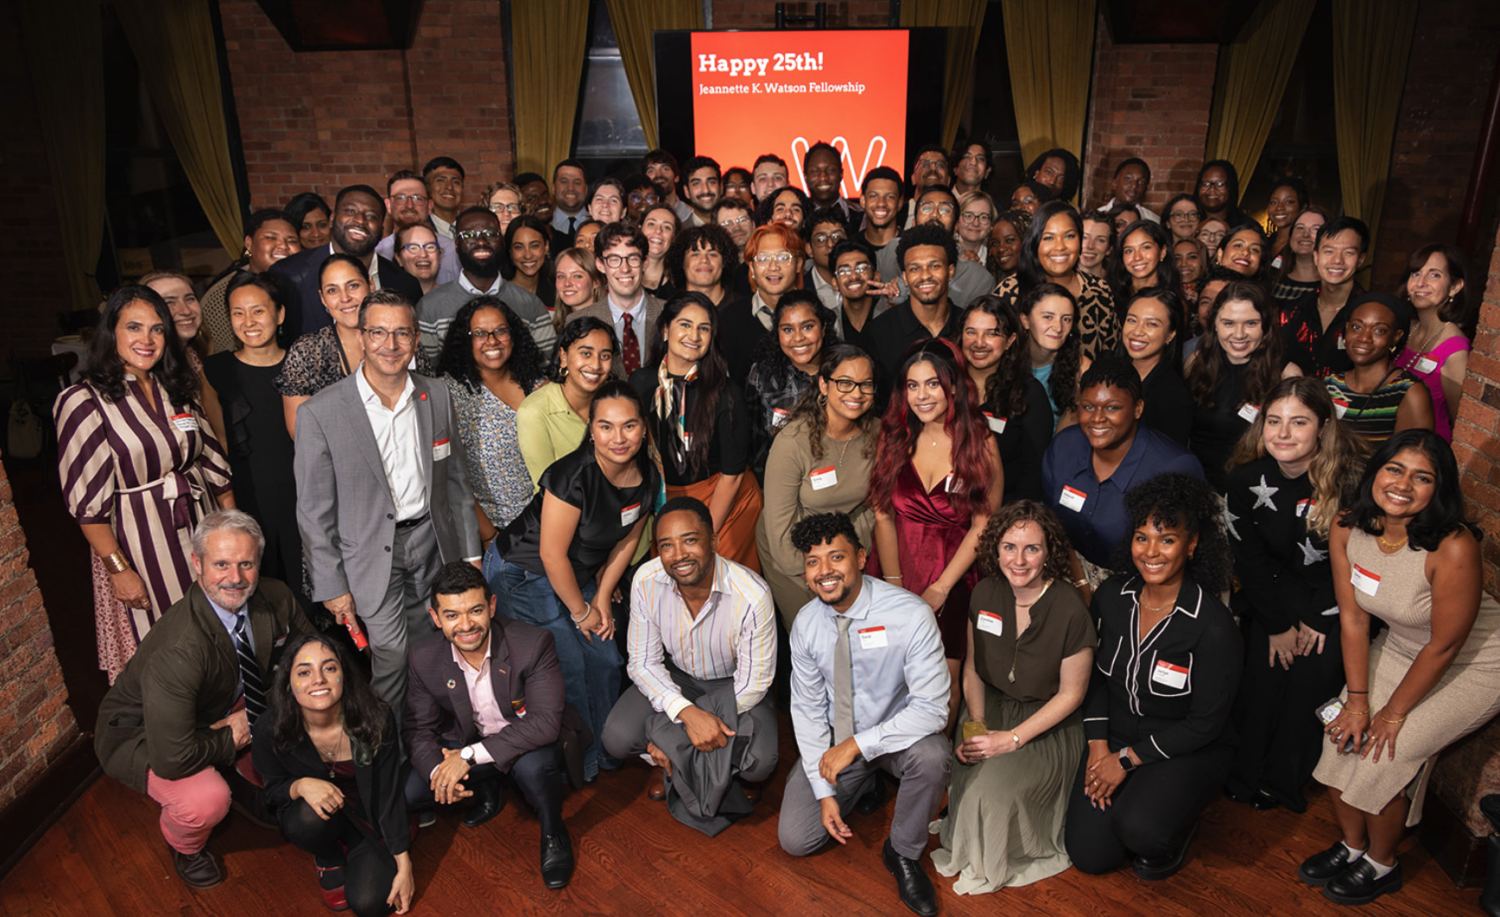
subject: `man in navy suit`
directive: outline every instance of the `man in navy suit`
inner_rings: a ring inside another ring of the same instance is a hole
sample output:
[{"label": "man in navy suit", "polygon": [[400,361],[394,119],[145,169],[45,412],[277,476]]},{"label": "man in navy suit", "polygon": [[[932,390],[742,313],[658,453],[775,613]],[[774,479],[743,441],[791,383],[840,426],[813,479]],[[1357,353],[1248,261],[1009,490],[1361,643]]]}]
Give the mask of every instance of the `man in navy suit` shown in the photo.
[{"label": "man in navy suit", "polygon": [[403,738],[412,758],[406,793],[409,807],[419,811],[473,797],[462,824],[477,828],[502,810],[499,775],[508,773],[541,821],[541,873],[547,888],[566,887],[575,866],[570,840],[562,819],[565,688],[553,638],[545,629],[495,616],[495,601],[481,573],[468,563],[447,563],[434,579],[429,614],[440,630],[413,645],[409,659],[409,686],[403,722]]}]

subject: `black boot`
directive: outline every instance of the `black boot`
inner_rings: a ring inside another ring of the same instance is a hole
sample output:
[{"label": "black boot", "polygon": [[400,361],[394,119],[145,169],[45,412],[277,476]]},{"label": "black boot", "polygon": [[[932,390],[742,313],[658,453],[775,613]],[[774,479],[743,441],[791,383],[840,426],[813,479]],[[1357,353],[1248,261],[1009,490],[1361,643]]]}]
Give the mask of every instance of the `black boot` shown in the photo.
[{"label": "black boot", "polygon": [[1485,884],[1479,900],[1480,909],[1489,917],[1500,917],[1500,794],[1491,794],[1482,798],[1480,802],[1481,809],[1496,833],[1489,836],[1487,840],[1487,867]]}]

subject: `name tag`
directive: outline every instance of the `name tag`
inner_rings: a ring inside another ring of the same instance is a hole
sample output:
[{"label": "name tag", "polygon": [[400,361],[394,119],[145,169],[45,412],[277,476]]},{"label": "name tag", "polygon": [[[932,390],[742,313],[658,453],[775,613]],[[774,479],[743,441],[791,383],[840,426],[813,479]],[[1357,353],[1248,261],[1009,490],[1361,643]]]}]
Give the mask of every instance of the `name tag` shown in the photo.
[{"label": "name tag", "polygon": [[1189,669],[1175,665],[1163,660],[1158,660],[1152,674],[1152,681],[1177,689],[1185,687]]},{"label": "name tag", "polygon": [[512,704],[513,712],[518,718],[526,716],[526,707],[524,698],[511,701]]},{"label": "name tag", "polygon": [[1087,497],[1086,493],[1065,484],[1059,498],[1060,504],[1064,507],[1076,512],[1081,512]]},{"label": "name tag", "polygon": [[1339,351],[1343,351],[1346,350],[1346,345],[1345,340],[1342,334],[1340,334],[1336,342],[1336,346]]},{"label": "name tag", "polygon": [[1334,399],[1333,402],[1337,418],[1340,419],[1344,418],[1350,406],[1348,401],[1341,399]]},{"label": "name tag", "polygon": [[1351,564],[1351,583],[1360,591],[1370,596],[1376,596],[1380,582],[1380,576],[1363,568],[1357,564]]},{"label": "name tag", "polygon": [[188,432],[198,431],[199,427],[197,419],[192,415],[188,413],[181,413],[171,417],[171,422],[179,431]]},{"label": "name tag", "polygon": [[624,508],[621,512],[621,526],[629,526],[634,524],[640,516],[641,510],[641,504],[640,502]]},{"label": "name tag", "polygon": [[451,450],[451,446],[450,439],[444,438],[433,443],[433,461],[440,461],[449,457]]},{"label": "name tag", "polygon": [[1415,362],[1414,369],[1417,373],[1424,374],[1430,374],[1436,370],[1438,365],[1436,361],[1429,357],[1424,355]]},{"label": "name tag", "polygon": [[772,427],[779,428],[787,422],[790,416],[790,412],[784,409],[778,408],[773,408]]},{"label": "name tag", "polygon": [[1303,519],[1311,509],[1315,507],[1315,501],[1310,498],[1298,501],[1296,508],[1296,516]]},{"label": "name tag", "polygon": [[978,612],[976,626],[980,631],[998,636],[1003,635],[1003,619],[996,613],[982,610]]},{"label": "name tag", "polygon": [[871,649],[887,647],[888,641],[884,625],[857,630],[862,649]]},{"label": "name tag", "polygon": [[1260,410],[1259,406],[1247,403],[1241,406],[1238,412],[1238,416],[1249,423],[1254,423],[1258,417]]},{"label": "name tag", "polygon": [[835,466],[830,466],[815,470],[810,473],[810,479],[813,490],[817,491],[835,486],[837,482],[837,475]]},{"label": "name tag", "polygon": [[991,431],[998,435],[1003,433],[1006,427],[1007,417],[995,417],[991,412],[982,412]]}]

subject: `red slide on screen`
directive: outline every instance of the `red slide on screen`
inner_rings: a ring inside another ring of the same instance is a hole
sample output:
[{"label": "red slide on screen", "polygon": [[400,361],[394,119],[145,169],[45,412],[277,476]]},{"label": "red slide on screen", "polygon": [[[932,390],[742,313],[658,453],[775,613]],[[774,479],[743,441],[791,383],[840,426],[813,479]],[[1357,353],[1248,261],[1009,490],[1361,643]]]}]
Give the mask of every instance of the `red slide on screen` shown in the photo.
[{"label": "red slide on screen", "polygon": [[808,147],[821,139],[838,148],[844,165],[843,195],[857,197],[864,174],[882,164],[901,171],[904,161],[909,33],[900,30],[878,31],[768,32],[699,32],[691,35],[695,152],[714,158],[725,169],[735,165],[749,169],[758,156],[772,152],[788,162],[790,183],[807,190],[801,166]]}]

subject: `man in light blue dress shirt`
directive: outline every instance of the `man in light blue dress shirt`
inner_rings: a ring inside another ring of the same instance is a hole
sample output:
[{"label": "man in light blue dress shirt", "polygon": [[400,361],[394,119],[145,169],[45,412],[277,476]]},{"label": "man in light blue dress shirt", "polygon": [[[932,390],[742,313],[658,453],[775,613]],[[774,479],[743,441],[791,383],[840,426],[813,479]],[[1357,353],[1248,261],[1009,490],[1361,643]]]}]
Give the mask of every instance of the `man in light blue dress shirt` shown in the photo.
[{"label": "man in light blue dress shirt", "polygon": [[886,868],[895,876],[902,901],[916,914],[937,914],[935,891],[920,862],[927,842],[927,825],[938,810],[947,782],[953,751],[944,737],[950,681],[937,622],[930,608],[915,594],[862,574],[866,555],[850,519],[840,512],[809,516],[792,528],[792,542],[806,557],[805,578],[816,598],[801,609],[789,638],[792,669],[790,708],[801,763],[788,776],[779,822],[779,843],[792,856],[806,856],[822,848],[830,837],[844,845],[852,835],[843,820],[881,768],[901,780],[891,829],[882,854]]}]

